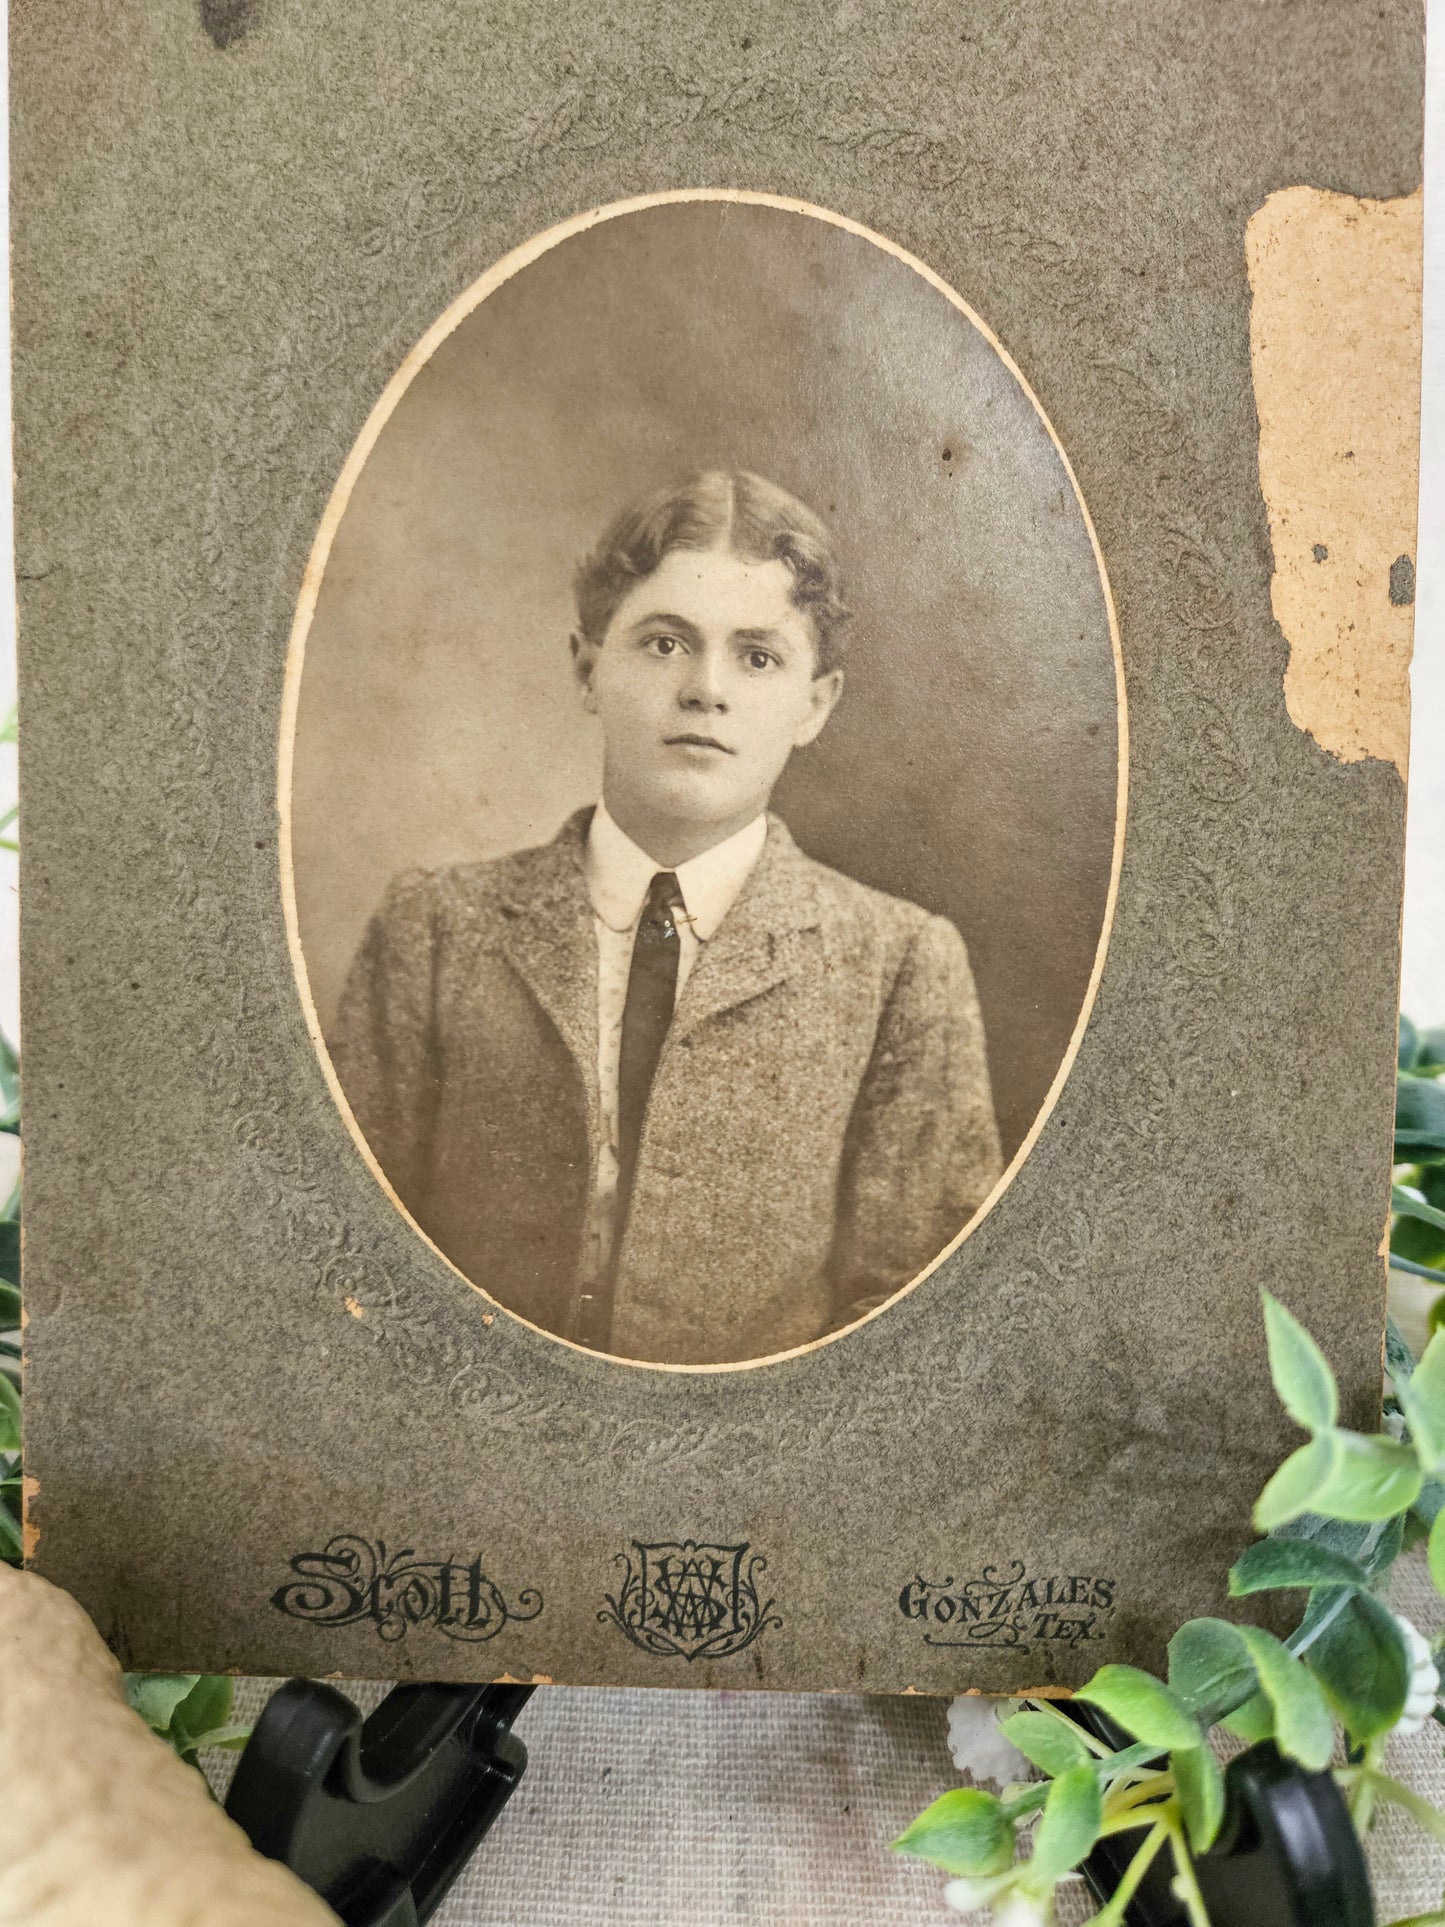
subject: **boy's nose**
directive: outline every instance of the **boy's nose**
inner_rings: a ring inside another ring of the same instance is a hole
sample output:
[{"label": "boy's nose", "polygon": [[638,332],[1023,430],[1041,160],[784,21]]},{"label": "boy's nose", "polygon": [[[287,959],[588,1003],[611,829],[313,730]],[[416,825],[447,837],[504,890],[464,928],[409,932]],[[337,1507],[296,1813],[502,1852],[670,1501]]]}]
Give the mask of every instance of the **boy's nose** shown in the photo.
[{"label": "boy's nose", "polygon": [[690,658],[687,675],[679,690],[679,700],[682,707],[691,710],[725,711],[727,706],[720,667],[700,654]]}]

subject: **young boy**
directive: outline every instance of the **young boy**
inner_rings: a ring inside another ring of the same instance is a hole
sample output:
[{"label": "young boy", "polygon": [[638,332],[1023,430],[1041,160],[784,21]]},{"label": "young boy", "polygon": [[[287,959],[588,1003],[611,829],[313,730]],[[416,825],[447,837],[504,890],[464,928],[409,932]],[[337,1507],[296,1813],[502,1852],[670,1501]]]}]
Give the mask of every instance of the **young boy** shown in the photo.
[{"label": "young boy", "polygon": [[951,923],[809,860],[766,806],[791,753],[819,736],[841,694],[844,607],[828,532],[810,509],[752,473],[704,473],[623,513],[579,569],[572,659],[583,705],[602,722],[602,800],[573,817],[549,845],[394,882],[351,970],[330,1049],[360,1129],[406,1209],[466,1276],[529,1322],[598,1351],[658,1363],[716,1365],[806,1346],[894,1293],[951,1242],[997,1180],[1001,1164],[979,1009],[963,943]]}]

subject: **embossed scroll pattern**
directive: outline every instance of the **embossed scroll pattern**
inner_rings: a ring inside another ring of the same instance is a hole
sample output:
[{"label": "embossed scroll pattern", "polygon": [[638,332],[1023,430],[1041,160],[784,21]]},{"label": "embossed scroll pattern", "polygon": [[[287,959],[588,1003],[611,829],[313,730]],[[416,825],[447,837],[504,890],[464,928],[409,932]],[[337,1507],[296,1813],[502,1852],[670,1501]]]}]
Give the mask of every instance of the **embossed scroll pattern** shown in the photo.
[{"label": "embossed scroll pattern", "polygon": [[[1173,1124],[1214,1065],[1225,997],[1240,956],[1243,924],[1228,854],[1237,838],[1233,824],[1256,779],[1238,728],[1220,695],[1237,679],[1244,618],[1220,546],[1183,501],[1203,488],[1202,457],[1181,414],[1118,358],[1100,358],[1090,368],[1132,473],[1133,512],[1153,535],[1144,559],[1163,618],[1152,626],[1169,642],[1168,658],[1156,665],[1155,685],[1168,702],[1161,719],[1177,749],[1169,767],[1182,773],[1189,807],[1157,810],[1148,828],[1150,937],[1130,947],[1134,960],[1115,972],[1113,999],[1142,997],[1156,1025],[1152,1050],[1110,1066],[1097,1127],[1072,1168],[1069,1201],[1056,1204],[1036,1234],[1032,1260],[1010,1274],[1013,1295],[1049,1304],[1107,1274],[1109,1252],[1153,1215],[1157,1187],[1176,1178],[1178,1133]],[[1133,1403],[1127,1358],[1116,1362],[1120,1407]]]},{"label": "embossed scroll pattern", "polygon": [[862,87],[845,71],[824,69],[807,84],[765,66],[728,73],[656,59],[625,70],[597,62],[559,79],[542,106],[512,118],[496,117],[457,128],[451,154],[402,183],[377,167],[363,177],[362,205],[385,211],[368,226],[360,245],[369,262],[411,258],[418,244],[433,245],[472,218],[479,199],[514,181],[534,179],[561,160],[626,151],[641,155],[681,133],[702,134],[713,126],[797,153],[820,147],[852,158],[862,170],[900,177],[924,195],[953,188],[978,166],[955,127],[919,117],[916,86],[901,75],[892,87]]}]

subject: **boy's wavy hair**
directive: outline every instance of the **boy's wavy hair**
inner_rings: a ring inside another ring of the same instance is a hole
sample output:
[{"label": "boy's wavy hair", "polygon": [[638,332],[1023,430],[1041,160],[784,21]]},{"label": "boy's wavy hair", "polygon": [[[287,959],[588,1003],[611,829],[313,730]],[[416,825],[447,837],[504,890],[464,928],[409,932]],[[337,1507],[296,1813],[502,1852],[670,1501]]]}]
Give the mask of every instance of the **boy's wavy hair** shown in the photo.
[{"label": "boy's wavy hair", "polygon": [[810,617],[816,642],[816,676],[841,667],[849,611],[842,599],[838,567],[827,528],[809,508],[779,486],[749,471],[703,471],[622,511],[577,569],[575,587],[581,635],[599,644],[622,598],[633,583],[650,575],[670,551],[726,549],[749,562],[781,560],[793,576],[792,601]]}]

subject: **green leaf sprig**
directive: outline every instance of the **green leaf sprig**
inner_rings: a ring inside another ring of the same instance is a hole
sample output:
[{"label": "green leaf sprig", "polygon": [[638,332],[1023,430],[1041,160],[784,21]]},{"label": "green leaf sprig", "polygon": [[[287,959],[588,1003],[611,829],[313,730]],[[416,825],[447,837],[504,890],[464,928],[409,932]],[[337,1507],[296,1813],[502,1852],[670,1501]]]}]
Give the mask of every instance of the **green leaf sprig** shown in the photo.
[{"label": "green leaf sprig", "polygon": [[143,1674],[125,1676],[127,1701],[159,1737],[165,1739],[186,1762],[197,1765],[199,1752],[209,1749],[239,1750],[250,1736],[251,1726],[232,1721],[234,1681],[227,1676]]},{"label": "green leaf sprig", "polygon": [[1432,1329],[1445,1315],[1445,1027],[1420,1032],[1404,1015],[1400,1018],[1396,1099],[1394,1180],[1391,1195],[1390,1261],[1393,1267],[1427,1280],[1443,1289],[1431,1308]]},{"label": "green leaf sprig", "polygon": [[[1310,1437],[1272,1476],[1255,1506],[1255,1525],[1266,1534],[1244,1552],[1228,1575],[1231,1599],[1294,1592],[1305,1596],[1303,1616],[1287,1640],[1250,1623],[1208,1617],[1189,1621],[1170,1640],[1166,1680],[1130,1665],[1107,1664],[1075,1694],[1124,1732],[1128,1744],[1108,1747],[1051,1701],[1032,1699],[1001,1722],[1001,1731],[1044,1777],[995,1795],[974,1787],[945,1793],[893,1842],[896,1850],[929,1860],[954,1876],[945,1896],[960,1908],[1011,1905],[1011,1917],[1053,1920],[1055,1891],[1102,1839],[1129,1831],[1142,1836],[1115,1893],[1096,1918],[1105,1927],[1119,1927],[1130,1900],[1161,1851],[1173,1857],[1173,1884],[1193,1927],[1211,1927],[1194,1860],[1216,1841],[1225,1811],[1225,1786],[1209,1733],[1220,1726],[1252,1742],[1268,1739],[1308,1771],[1328,1770],[1342,1731],[1349,1763],[1334,1772],[1362,1832],[1379,1800],[1395,1803],[1444,1840],[1445,1816],[1381,1771],[1382,1747],[1422,1684],[1410,1643],[1418,1640],[1377,1596],[1408,1537],[1428,1533],[1431,1576],[1445,1594],[1445,1332],[1436,1332],[1418,1365],[1392,1326],[1388,1352],[1401,1436],[1367,1435],[1341,1428],[1335,1375],[1313,1338],[1278,1298],[1264,1291],[1262,1306],[1272,1382],[1285,1411]],[[1441,1721],[1438,1672],[1427,1666],[1425,1683]],[[1019,1858],[1020,1839],[1032,1824],[1032,1854]]]}]

